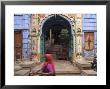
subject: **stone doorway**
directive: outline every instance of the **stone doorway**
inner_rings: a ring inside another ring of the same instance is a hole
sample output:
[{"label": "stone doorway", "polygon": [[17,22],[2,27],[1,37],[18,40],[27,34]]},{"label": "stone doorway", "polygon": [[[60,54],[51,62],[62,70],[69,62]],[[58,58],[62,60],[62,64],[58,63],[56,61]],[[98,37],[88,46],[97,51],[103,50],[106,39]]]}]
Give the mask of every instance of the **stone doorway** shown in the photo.
[{"label": "stone doorway", "polygon": [[20,60],[21,62],[22,58],[22,32],[20,31],[15,31],[14,34],[14,61]]},{"label": "stone doorway", "polygon": [[[51,50],[52,48],[52,52],[55,58],[55,59],[62,60],[66,60],[70,61],[72,60],[73,44],[73,38],[71,25],[69,21],[62,16],[58,14],[56,14],[52,16],[45,21],[42,27],[42,32],[40,42],[40,51],[42,55],[44,55],[46,50],[50,47],[52,47]],[[43,58],[41,55],[41,60],[43,60]]]}]

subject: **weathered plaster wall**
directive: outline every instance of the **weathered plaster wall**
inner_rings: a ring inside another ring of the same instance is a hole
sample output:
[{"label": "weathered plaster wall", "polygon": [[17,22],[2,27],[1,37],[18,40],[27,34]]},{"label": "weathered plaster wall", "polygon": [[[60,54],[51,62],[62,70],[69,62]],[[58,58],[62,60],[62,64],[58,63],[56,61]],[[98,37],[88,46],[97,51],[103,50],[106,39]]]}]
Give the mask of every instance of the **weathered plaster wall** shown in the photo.
[{"label": "weathered plaster wall", "polygon": [[[81,14],[60,14],[62,17],[67,18],[68,18],[67,21],[69,18],[72,30],[71,28],[72,31],[73,29],[73,41],[74,39],[73,45],[74,49],[73,50],[73,59],[75,59],[77,53],[81,53],[82,51],[82,18]],[[34,47],[36,46],[37,47],[36,50],[37,48],[37,53],[40,54],[40,48],[39,50],[40,42],[39,44],[40,40],[40,34],[42,33],[41,29],[42,31],[42,26],[45,20],[48,19],[51,14],[45,14],[47,15],[43,14],[34,14],[33,16],[32,14],[31,20],[32,24],[31,25],[30,32],[32,32],[32,28],[33,29],[37,30],[33,33],[35,34],[38,35],[34,37],[36,38],[31,37],[33,38],[30,40],[35,40],[36,44],[37,45],[34,44],[30,44],[33,46],[31,47],[35,46]],[[34,39],[37,38],[38,37],[38,40]],[[32,36],[32,33],[31,34]]]}]

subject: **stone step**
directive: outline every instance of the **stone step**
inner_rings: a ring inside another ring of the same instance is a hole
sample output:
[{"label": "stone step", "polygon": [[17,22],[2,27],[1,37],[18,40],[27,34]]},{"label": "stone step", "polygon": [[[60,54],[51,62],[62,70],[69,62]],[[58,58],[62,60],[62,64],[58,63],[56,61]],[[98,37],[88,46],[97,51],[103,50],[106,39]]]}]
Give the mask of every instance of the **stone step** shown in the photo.
[{"label": "stone step", "polygon": [[81,76],[81,74],[56,74],[56,76]]},{"label": "stone step", "polygon": [[[57,71],[56,72],[56,76],[59,75],[57,76],[62,75],[62,76],[65,75],[65,76],[68,75],[66,76],[70,75],[74,76],[74,75],[78,76],[79,75],[80,77],[81,73],[82,72],[69,72],[63,71],[65,72]],[[35,74],[37,75],[33,75],[36,76],[41,74],[39,73]]]},{"label": "stone step", "polygon": [[80,74],[82,72],[78,71],[56,71],[56,74]]},{"label": "stone step", "polygon": [[[61,73],[63,74],[57,74],[54,76],[81,76],[81,74],[65,74]],[[33,75],[35,76],[39,76],[39,74],[35,74],[37,75]]]},{"label": "stone step", "polygon": [[76,60],[76,64],[81,70],[84,69],[91,69],[91,63],[90,63],[87,61],[83,59],[79,59],[81,60]]},{"label": "stone step", "polygon": [[93,70],[81,70],[81,76],[96,76],[97,74],[97,72]]},{"label": "stone step", "polygon": [[[74,66],[69,61],[57,60],[55,61],[55,64],[56,66],[55,66],[56,75],[80,75],[81,72],[80,69],[78,67]],[[38,71],[41,68],[41,65],[40,66],[37,66],[35,68],[33,68],[33,71],[35,72],[35,71]],[[38,74],[38,75],[40,75]],[[39,72],[38,72],[39,73]]]},{"label": "stone step", "polygon": [[54,45],[54,47],[61,47],[61,45]]},{"label": "stone step", "polygon": [[[72,70],[68,71],[70,70],[66,71],[68,70],[57,70],[56,68],[56,74],[80,74],[81,72],[80,70],[76,70],[70,71]],[[33,70],[35,72],[39,70]],[[39,72],[38,71],[38,73],[39,73]]]},{"label": "stone step", "polygon": [[17,76],[29,76],[30,70],[21,69],[23,70],[16,71],[14,75]]}]

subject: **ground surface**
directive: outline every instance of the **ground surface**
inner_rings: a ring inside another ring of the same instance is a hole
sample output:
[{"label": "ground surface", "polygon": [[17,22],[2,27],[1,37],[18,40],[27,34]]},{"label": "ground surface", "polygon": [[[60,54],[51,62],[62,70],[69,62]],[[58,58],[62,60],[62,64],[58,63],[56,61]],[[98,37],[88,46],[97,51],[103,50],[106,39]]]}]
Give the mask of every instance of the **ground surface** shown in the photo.
[{"label": "ground surface", "polygon": [[[71,61],[61,60],[55,60],[54,63],[55,63],[55,67],[56,75],[60,75],[58,76],[63,75],[79,75],[80,73],[80,72],[79,68],[75,66],[71,63],[69,62]],[[32,70],[32,71],[36,71],[40,69],[42,64],[38,65],[36,65]]]},{"label": "ground surface", "polygon": [[[91,69],[91,67],[90,63],[83,59],[76,59],[78,60],[74,63],[76,64],[69,62],[71,61],[61,60],[56,59],[55,61],[54,59],[55,68],[56,76],[83,76],[81,75],[86,74],[88,76],[89,75],[93,75],[95,72],[95,76],[97,73]],[[25,62],[21,65],[22,67],[22,69],[18,71],[15,71],[15,74],[18,75],[24,76],[29,75],[30,72],[35,73],[37,74],[34,74],[34,76],[39,76],[40,71],[39,73],[38,70],[40,70],[42,67],[43,63],[38,63],[40,64],[32,63],[35,61],[27,61],[29,62]],[[83,71],[83,70],[87,70],[88,71]],[[32,67],[33,64],[35,66]],[[15,65],[17,66],[20,64]],[[15,67],[18,68],[19,70],[19,67]],[[27,67],[29,68],[24,68]],[[37,71],[38,73],[36,73]],[[31,69],[30,67],[31,66]],[[89,72],[90,71],[92,72]],[[85,73],[82,73],[83,72]]]}]

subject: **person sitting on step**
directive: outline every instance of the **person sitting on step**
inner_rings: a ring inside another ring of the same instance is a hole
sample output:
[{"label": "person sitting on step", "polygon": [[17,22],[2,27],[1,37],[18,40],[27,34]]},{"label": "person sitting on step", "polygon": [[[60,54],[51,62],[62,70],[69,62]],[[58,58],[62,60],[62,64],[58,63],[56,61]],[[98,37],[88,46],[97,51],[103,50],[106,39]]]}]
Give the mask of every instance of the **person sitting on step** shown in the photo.
[{"label": "person sitting on step", "polygon": [[55,76],[55,66],[53,60],[54,60],[52,54],[51,55],[51,50],[49,49],[47,49],[46,54],[44,56],[45,60],[42,67],[41,71],[42,71],[40,75],[41,76]]}]

